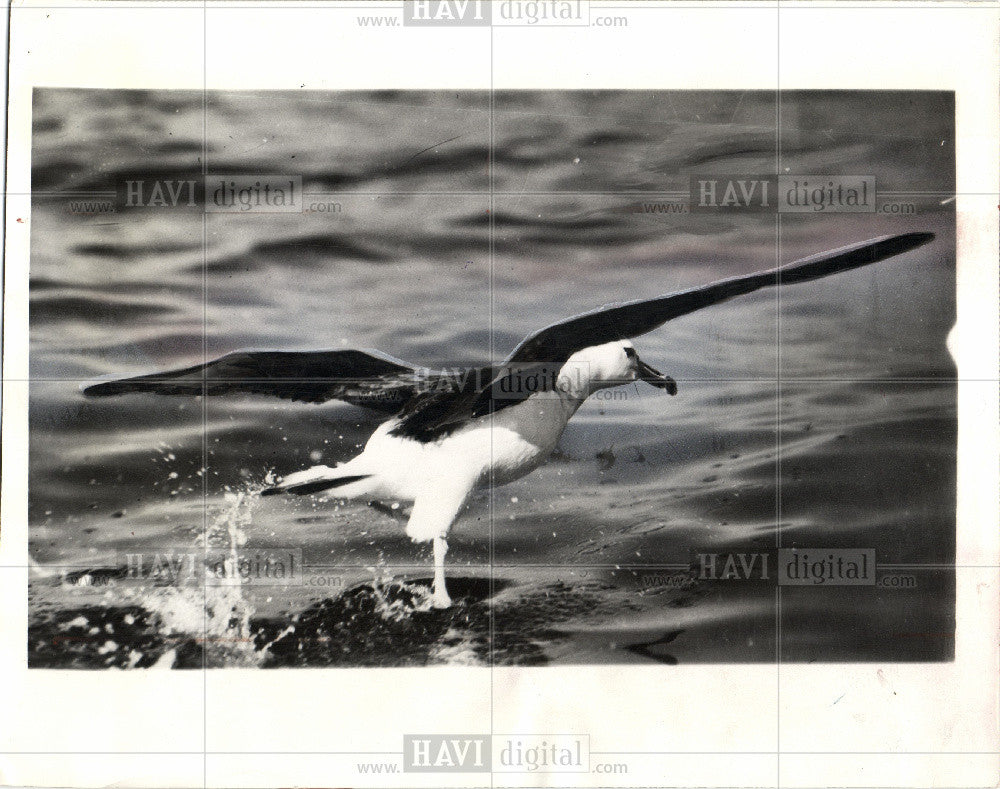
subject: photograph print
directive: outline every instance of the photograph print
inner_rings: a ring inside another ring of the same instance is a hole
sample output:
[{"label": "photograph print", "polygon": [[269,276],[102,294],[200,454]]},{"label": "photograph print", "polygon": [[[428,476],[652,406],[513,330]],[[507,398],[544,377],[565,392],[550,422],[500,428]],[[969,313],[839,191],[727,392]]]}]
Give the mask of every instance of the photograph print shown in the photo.
[{"label": "photograph print", "polygon": [[66,669],[641,665],[953,661],[955,629],[957,371],[946,342],[956,319],[954,93],[926,91],[210,91],[35,88],[33,96],[31,209],[28,667]]}]

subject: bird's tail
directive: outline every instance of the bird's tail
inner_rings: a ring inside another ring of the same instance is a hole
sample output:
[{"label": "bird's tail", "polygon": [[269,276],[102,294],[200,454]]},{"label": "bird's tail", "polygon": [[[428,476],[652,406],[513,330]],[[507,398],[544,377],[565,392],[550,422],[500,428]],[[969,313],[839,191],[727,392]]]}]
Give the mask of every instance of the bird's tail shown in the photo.
[{"label": "bird's tail", "polygon": [[371,474],[358,473],[350,468],[350,463],[337,467],[317,466],[291,474],[281,480],[279,484],[261,491],[262,497],[284,493],[300,495],[312,494],[336,488],[346,488],[343,492],[348,498],[365,493],[367,486],[361,486],[361,490],[355,484],[372,478]]}]

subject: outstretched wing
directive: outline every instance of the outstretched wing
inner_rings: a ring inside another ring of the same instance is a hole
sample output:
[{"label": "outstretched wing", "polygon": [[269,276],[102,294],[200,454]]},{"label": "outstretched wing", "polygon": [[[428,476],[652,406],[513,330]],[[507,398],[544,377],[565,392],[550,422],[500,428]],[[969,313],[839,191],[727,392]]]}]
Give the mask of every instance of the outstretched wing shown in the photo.
[{"label": "outstretched wing", "polygon": [[522,341],[502,365],[480,371],[478,388],[469,383],[455,397],[424,395],[413,400],[400,415],[401,422],[393,428],[393,433],[429,440],[449,433],[468,419],[513,405],[528,397],[533,389],[503,389],[504,381],[512,378],[554,382],[553,373],[575,353],[585,348],[647,334],[672,319],[768,286],[798,284],[867,265],[914,249],[933,240],[934,233],[910,233],[901,235],[881,237],[807,257],[777,268],[749,275],[722,280],[708,285],[653,298],[605,306],[546,327]]},{"label": "outstretched wing", "polygon": [[136,392],[148,392],[166,395],[220,395],[236,393],[260,394],[309,403],[321,403],[333,398],[393,415],[429,383],[432,374],[423,374],[415,368],[384,356],[357,350],[294,351],[249,351],[233,352],[213,361],[177,370],[91,384],[84,388],[83,393],[94,398]]},{"label": "outstretched wing", "polygon": [[867,265],[912,250],[934,239],[934,233],[910,233],[872,239],[852,245],[821,253],[767,271],[723,280],[707,285],[655,298],[605,306],[547,327],[523,340],[507,359],[505,364],[521,364],[535,362],[564,362],[574,353],[584,348],[639,336],[652,331],[670,320],[767,286],[798,284]]}]

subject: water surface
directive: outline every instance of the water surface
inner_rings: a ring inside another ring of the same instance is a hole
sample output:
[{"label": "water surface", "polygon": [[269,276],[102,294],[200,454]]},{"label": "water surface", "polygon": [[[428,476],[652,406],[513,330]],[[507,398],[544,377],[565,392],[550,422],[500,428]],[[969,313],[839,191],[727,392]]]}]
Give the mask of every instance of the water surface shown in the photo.
[{"label": "water surface", "polygon": [[[416,665],[431,663],[651,663],[952,659],[953,650],[956,426],[955,371],[944,344],[955,317],[954,212],[941,196],[955,187],[952,97],[935,93],[783,93],[779,134],[774,93],[498,92],[491,134],[489,95],[476,92],[154,92],[39,89],[34,104],[30,354],[30,661],[33,666]],[[754,294],[678,320],[635,342],[643,358],[679,381],[676,398],[639,384],[588,402],[573,419],[552,461],[521,481],[479,494],[453,530],[449,558],[455,607],[445,613],[425,610],[430,547],[410,544],[397,519],[362,503],[256,496],[266,479],[318,462],[332,464],[356,455],[379,419],[346,404],[307,405],[249,397],[177,399],[140,395],[89,401],[78,388],[93,376],[135,374],[192,364],[237,349],[377,348],[419,365],[459,366],[503,358],[530,330],[601,304],[671,292],[882,234],[930,230],[937,241],[902,257],[825,281]],[[779,173],[875,175],[880,192],[914,204],[915,214],[712,214],[649,208],[675,201],[693,174]],[[299,174],[317,209],[297,214],[208,215],[187,206],[77,213],[68,192],[118,192],[128,180],[199,178],[203,155],[210,174]],[[880,575],[910,574],[906,587],[775,587],[774,582],[691,580],[696,552],[764,552],[782,547],[875,549]],[[185,587],[122,578],[125,556],[238,545],[244,550],[299,550],[311,582],[292,586]]]}]

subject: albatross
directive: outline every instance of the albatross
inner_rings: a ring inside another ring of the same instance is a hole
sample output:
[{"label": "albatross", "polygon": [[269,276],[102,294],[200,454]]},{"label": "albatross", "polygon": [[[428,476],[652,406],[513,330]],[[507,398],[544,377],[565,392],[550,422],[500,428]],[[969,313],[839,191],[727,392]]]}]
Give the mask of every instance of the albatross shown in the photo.
[{"label": "albatross", "polygon": [[542,464],[556,447],[569,420],[589,396],[600,389],[641,381],[675,395],[676,382],[640,359],[631,339],[651,332],[670,320],[769,286],[795,285],[864,266],[914,249],[931,241],[935,235],[924,232],[880,237],[814,255],[780,267],[651,298],[604,306],[547,326],[524,339],[502,363],[471,369],[461,377],[427,372],[377,351],[344,349],[312,351],[245,350],[233,352],[209,362],[177,370],[95,383],[84,387],[84,395],[94,397],[139,393],[190,395],[260,394],[313,404],[338,400],[375,410],[386,417],[357,456],[333,467],[322,465],[288,474],[261,495],[333,493],[337,498],[413,502],[405,532],[415,542],[433,542],[434,568],[431,604],[442,609],[451,605],[444,570],[449,531],[476,487],[503,485],[527,474]]}]

